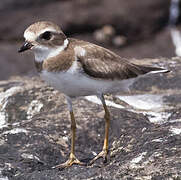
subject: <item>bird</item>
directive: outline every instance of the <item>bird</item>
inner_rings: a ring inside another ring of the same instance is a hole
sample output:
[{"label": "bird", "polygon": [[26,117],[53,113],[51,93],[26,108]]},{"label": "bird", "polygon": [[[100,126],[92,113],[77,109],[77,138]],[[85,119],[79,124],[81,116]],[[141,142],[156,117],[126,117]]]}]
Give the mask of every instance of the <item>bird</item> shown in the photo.
[{"label": "bird", "polygon": [[89,164],[93,164],[97,159],[102,158],[105,163],[107,161],[108,151],[108,144],[110,121],[110,113],[106,105],[104,97],[105,94],[110,94],[119,92],[123,90],[127,90],[137,77],[154,73],[166,73],[170,71],[161,67],[157,67],[137,64],[133,63],[128,60],[105,48],[92,43],[77,39],[67,37],[58,25],[50,21],[39,21],[30,25],[24,32],[24,37],[25,41],[18,51],[19,52],[23,52],[30,49],[34,54],[35,58],[34,59],[35,66],[41,77],[44,81],[65,95],[67,102],[71,123],[71,148],[68,160],[61,164],[54,166],[54,168],[64,168],[72,166],[73,164],[86,165],[76,157],[75,152],[76,123],[73,110],[72,99],[82,96],[96,95],[101,100],[105,113],[104,117],[105,121],[105,133],[102,151],[95,156],[90,162]]}]

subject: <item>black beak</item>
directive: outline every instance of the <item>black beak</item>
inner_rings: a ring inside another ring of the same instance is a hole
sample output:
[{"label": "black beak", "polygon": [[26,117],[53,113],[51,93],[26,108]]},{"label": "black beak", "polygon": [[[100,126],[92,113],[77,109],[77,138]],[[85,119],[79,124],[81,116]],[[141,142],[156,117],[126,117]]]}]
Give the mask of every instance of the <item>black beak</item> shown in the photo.
[{"label": "black beak", "polygon": [[17,51],[20,53],[29,49],[33,46],[30,42],[25,42],[24,45]]}]

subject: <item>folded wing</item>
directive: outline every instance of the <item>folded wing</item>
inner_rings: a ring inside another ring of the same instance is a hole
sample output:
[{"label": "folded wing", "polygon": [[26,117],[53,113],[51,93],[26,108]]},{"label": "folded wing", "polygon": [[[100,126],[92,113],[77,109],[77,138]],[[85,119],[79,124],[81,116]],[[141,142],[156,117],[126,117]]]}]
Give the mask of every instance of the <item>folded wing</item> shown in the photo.
[{"label": "folded wing", "polygon": [[163,68],[148,66],[138,65],[131,63],[125,59],[106,49],[92,44],[88,44],[90,45],[82,46],[83,50],[85,50],[84,54],[80,53],[77,54],[77,59],[81,64],[85,73],[94,78],[106,79],[110,79],[114,80],[115,79],[120,80],[137,77],[137,76],[149,73],[164,73],[169,71]]}]

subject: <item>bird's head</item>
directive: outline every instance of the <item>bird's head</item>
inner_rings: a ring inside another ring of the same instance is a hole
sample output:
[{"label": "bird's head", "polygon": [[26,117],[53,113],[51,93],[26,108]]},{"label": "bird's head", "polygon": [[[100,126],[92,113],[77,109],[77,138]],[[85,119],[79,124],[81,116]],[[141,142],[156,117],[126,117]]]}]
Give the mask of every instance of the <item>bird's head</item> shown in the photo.
[{"label": "bird's head", "polygon": [[68,41],[65,35],[60,28],[60,27],[53,23],[48,21],[40,21],[42,22],[37,22],[31,25],[25,30],[24,34],[25,42],[18,52],[22,52],[31,49],[35,53],[35,57],[36,59],[36,54],[39,56],[47,56],[58,50],[56,49],[65,49],[68,43]]}]

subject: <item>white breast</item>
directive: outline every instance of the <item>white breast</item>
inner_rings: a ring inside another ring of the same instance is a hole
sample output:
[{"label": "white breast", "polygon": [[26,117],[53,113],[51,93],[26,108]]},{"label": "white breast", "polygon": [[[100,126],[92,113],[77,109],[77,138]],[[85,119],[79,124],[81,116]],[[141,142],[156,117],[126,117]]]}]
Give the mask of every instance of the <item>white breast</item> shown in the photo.
[{"label": "white breast", "polygon": [[42,71],[41,75],[42,79],[46,81],[47,83],[68,96],[73,97],[80,96],[97,95],[101,93],[109,93],[123,91],[127,91],[130,84],[132,84],[133,80],[134,79],[128,80],[119,81],[115,80],[116,81],[108,80],[103,80],[95,79],[91,78],[78,70],[76,62],[75,62],[69,70],[64,72],[54,72]]}]

